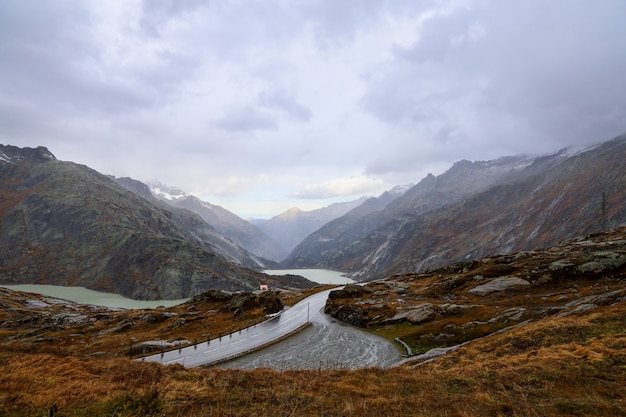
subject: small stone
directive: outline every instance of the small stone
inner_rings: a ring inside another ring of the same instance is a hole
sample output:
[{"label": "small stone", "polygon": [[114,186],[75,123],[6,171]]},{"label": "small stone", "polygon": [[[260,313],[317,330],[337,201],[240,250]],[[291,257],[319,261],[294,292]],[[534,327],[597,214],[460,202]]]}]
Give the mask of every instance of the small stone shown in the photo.
[{"label": "small stone", "polygon": [[541,285],[546,284],[552,281],[552,276],[548,274],[542,276],[536,280],[537,284]]}]

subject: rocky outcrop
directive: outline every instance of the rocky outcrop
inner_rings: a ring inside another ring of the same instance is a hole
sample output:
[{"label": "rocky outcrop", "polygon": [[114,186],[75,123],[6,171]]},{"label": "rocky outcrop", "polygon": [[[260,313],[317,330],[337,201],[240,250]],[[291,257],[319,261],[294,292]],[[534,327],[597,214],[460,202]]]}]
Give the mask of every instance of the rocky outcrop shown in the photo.
[{"label": "rocky outcrop", "polygon": [[342,299],[360,297],[367,294],[371,294],[371,290],[363,286],[357,285],[346,285],[346,286],[338,290],[331,291],[328,298],[332,300],[337,299]]},{"label": "rocky outcrop", "polygon": [[[454,346],[530,320],[537,320],[556,315],[561,317],[598,311],[604,307],[626,302],[626,227],[573,239],[545,249],[495,256],[452,264],[426,273],[397,275],[386,279],[337,291],[327,301],[325,311],[336,318],[354,325],[371,328],[389,337],[398,337],[415,355],[431,349]],[[495,276],[499,272],[506,275]]]},{"label": "rocky outcrop", "polygon": [[284,306],[282,300],[273,292],[265,291],[267,292],[255,293],[249,293],[239,294],[232,296],[230,302],[225,306],[225,310],[233,312],[234,315],[237,316],[248,310],[253,310],[258,308],[262,308],[266,314],[272,314],[280,312]]},{"label": "rocky outcrop", "polygon": [[497,292],[501,292],[527,289],[530,285],[529,281],[516,277],[501,277],[477,286],[467,291],[470,294],[480,296],[485,296]]},{"label": "rocky outcrop", "polygon": [[327,307],[325,307],[325,313],[331,315],[341,321],[358,327],[366,327],[368,322],[369,322],[366,311],[363,307],[356,305],[343,305],[339,306],[336,310],[331,309],[327,303]]},{"label": "rocky outcrop", "polygon": [[404,317],[409,322],[413,324],[417,324],[426,322],[431,320],[435,317],[436,313],[432,303],[424,303],[417,307],[407,311]]}]

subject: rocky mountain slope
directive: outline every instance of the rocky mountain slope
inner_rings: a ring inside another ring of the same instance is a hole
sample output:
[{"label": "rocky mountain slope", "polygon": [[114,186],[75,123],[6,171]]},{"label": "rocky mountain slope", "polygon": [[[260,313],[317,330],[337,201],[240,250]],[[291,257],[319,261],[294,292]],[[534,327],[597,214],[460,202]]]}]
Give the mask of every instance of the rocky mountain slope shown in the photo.
[{"label": "rocky mountain slope", "polygon": [[172,205],[165,201],[154,196],[149,187],[145,184],[139,181],[126,177],[120,178],[110,177],[116,182],[161,209],[172,213],[171,219],[176,222],[180,222],[182,227],[189,230],[214,252],[232,262],[240,265],[254,269],[264,268],[274,266],[273,262],[250,253],[226,236],[222,234],[206,221],[198,214],[191,210],[185,208]]},{"label": "rocky mountain slope", "polygon": [[[340,320],[358,326],[367,327],[389,337],[399,338],[412,355],[424,353],[430,349],[454,346],[530,320],[541,320],[550,316],[564,317],[610,305],[626,302],[626,227],[615,230],[573,239],[549,248],[465,261],[426,273],[401,275],[362,286],[355,285],[331,292],[325,311]],[[527,346],[538,343],[535,339],[518,342]]]},{"label": "rocky mountain slope", "polygon": [[324,258],[341,247],[346,247],[359,238],[376,229],[383,221],[382,212],[390,203],[405,194],[407,189],[400,187],[385,192],[377,197],[369,198],[360,205],[342,216],[330,221],[308,236],[300,243],[294,249],[281,264],[290,267],[304,267],[308,266],[331,267],[329,262],[327,266]]},{"label": "rocky mountain slope", "polygon": [[357,221],[343,233],[336,246],[331,236],[313,234],[290,255],[291,265],[326,267],[352,272],[357,278],[369,280],[397,273],[413,272],[494,253],[502,254],[514,251],[532,249],[555,243],[560,240],[602,229],[626,225],[626,136],[622,136],[589,150],[575,154],[565,150],[554,155],[538,158],[507,158],[495,161],[472,163],[465,161],[455,164],[450,170],[438,177],[429,176],[404,195],[364,222]]},{"label": "rocky mountain slope", "polygon": [[222,235],[228,238],[249,252],[262,258],[278,262],[284,259],[289,253],[258,227],[222,207],[203,201],[194,196],[179,192],[174,195],[170,187],[165,188],[161,185],[149,184],[152,193],[172,206],[187,209],[199,215],[206,222],[213,227]]},{"label": "rocky mountain slope", "polygon": [[[184,216],[158,206],[121,186],[109,178],[81,165],[59,161],[45,148],[19,148],[11,146],[0,146],[0,282],[7,284],[29,283],[77,286],[117,293],[136,299],[167,299],[184,298],[211,288],[244,290],[257,288],[260,283],[306,286],[312,284],[303,279],[272,277],[249,270],[231,261],[258,265],[258,261],[219,234],[198,216],[188,211]],[[237,258],[245,253],[245,259]]]},{"label": "rocky mountain slope", "polygon": [[[350,266],[358,255],[356,249],[363,249],[360,244],[372,238],[367,236],[381,229],[383,234],[391,237],[395,232],[394,227],[403,222],[410,216],[422,214],[461,200],[470,195],[482,190],[515,174],[532,164],[533,158],[523,156],[502,158],[491,161],[470,162],[465,160],[455,163],[448,171],[437,177],[430,174],[416,185],[401,195],[391,199],[383,195],[363,208],[356,209],[328,224],[309,236],[293,250],[289,257],[283,262],[287,265],[301,267],[312,266],[334,268],[342,267],[354,272],[356,267]],[[387,225],[391,226],[391,230],[384,230]]]},{"label": "rocky mountain slope", "polygon": [[308,211],[304,211],[294,207],[260,225],[261,230],[271,237],[289,252],[307,236],[330,221],[343,215],[364,202],[367,198],[362,198],[350,202],[330,204],[332,205],[320,209]]}]

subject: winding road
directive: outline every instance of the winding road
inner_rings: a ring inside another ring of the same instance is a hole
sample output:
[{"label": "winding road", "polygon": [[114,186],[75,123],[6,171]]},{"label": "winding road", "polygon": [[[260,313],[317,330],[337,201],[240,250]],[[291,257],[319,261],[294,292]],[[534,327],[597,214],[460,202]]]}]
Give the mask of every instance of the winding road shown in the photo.
[{"label": "winding road", "polygon": [[335,320],[322,312],[331,289],[313,295],[293,306],[284,310],[280,316],[235,333],[190,347],[145,357],[143,360],[159,362],[165,364],[181,364],[186,367],[217,365],[224,368],[252,369],[262,367],[281,369],[353,369],[372,366],[389,367],[399,362],[402,358],[402,353],[398,347],[381,337]]},{"label": "winding road", "polygon": [[311,316],[320,315],[331,289],[313,295],[285,310],[277,317],[263,322],[259,324],[225,336],[192,346],[144,357],[142,360],[157,362],[164,364],[181,364],[186,367],[216,364],[236,358],[282,339],[309,325]]}]

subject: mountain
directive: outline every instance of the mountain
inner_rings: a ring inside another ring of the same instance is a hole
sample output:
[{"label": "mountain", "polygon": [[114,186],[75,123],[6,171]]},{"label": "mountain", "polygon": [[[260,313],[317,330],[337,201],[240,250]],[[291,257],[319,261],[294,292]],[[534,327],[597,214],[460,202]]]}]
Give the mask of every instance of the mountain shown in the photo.
[{"label": "mountain", "polygon": [[245,219],[249,222],[254,225],[258,227],[260,227],[265,223],[269,220],[268,219],[264,219],[248,218],[250,219]]},{"label": "mountain", "polygon": [[[121,178],[109,177],[119,184],[160,208],[175,214],[174,219],[182,222],[184,227],[191,231],[204,242],[209,245],[210,249],[221,256],[230,261],[252,269],[262,269],[275,266],[275,263],[250,253],[216,229],[202,218],[199,214],[189,209],[170,204],[165,200],[160,199],[155,196],[149,186],[139,181],[127,177]],[[181,200],[191,198],[191,196],[183,196]]]},{"label": "mountain", "polygon": [[262,258],[278,262],[285,258],[289,253],[258,227],[222,207],[208,203],[173,187],[167,187],[158,183],[149,183],[151,193],[172,206],[187,209],[199,215],[207,223],[213,227],[222,235],[228,238],[247,251]]},{"label": "mountain", "polygon": [[307,236],[328,222],[343,215],[352,209],[362,204],[368,198],[362,197],[360,199],[348,202],[331,204],[330,206],[310,211],[303,211],[295,207],[289,209],[283,213],[270,219],[259,226],[261,230],[271,237],[289,252]]},{"label": "mountain", "polygon": [[324,260],[328,253],[349,245],[360,237],[365,235],[379,226],[382,211],[393,201],[404,195],[407,191],[407,187],[398,186],[391,190],[385,192],[379,196],[368,199],[342,216],[327,223],[319,229],[308,236],[297,246],[283,262],[283,266],[298,267],[312,266],[321,267],[330,267],[330,264],[326,265]]},{"label": "mountain", "polygon": [[282,277],[272,277],[249,270],[242,265],[259,267],[261,262],[222,236],[197,215],[187,210],[162,207],[141,196],[142,191],[132,192],[111,179],[85,166],[57,160],[46,148],[22,148],[0,145],[0,282],[4,284],[48,284],[85,287],[96,290],[113,292],[137,299],[169,299],[184,298],[209,289],[245,290],[256,289],[260,283],[295,286],[310,286],[309,280]]},{"label": "mountain", "polygon": [[537,158],[521,157],[502,158],[496,161],[476,162],[460,161],[439,177],[428,176],[404,195],[391,203],[381,212],[354,222],[344,231],[336,233],[343,236],[338,240],[325,229],[308,237],[289,257],[292,266],[332,268],[350,272],[357,278],[368,280],[395,274],[427,270],[453,262],[494,254],[533,249],[556,243],[561,240],[609,227],[617,227],[626,224],[626,134],[594,148],[575,152],[564,150],[552,155]]},{"label": "mountain", "polygon": [[370,254],[362,246],[367,246],[369,241],[390,238],[397,232],[394,228],[403,223],[407,217],[421,214],[431,211],[460,200],[467,196],[484,189],[514,173],[528,167],[533,162],[533,158],[526,156],[500,158],[492,161],[471,162],[466,160],[457,162],[443,174],[437,177],[430,173],[416,185],[406,190],[402,189],[383,194],[376,199],[370,199],[361,206],[334,220],[310,235],[297,246],[283,263],[292,267],[314,267],[337,268],[357,273],[361,255],[358,251],[363,250],[363,256]]}]

